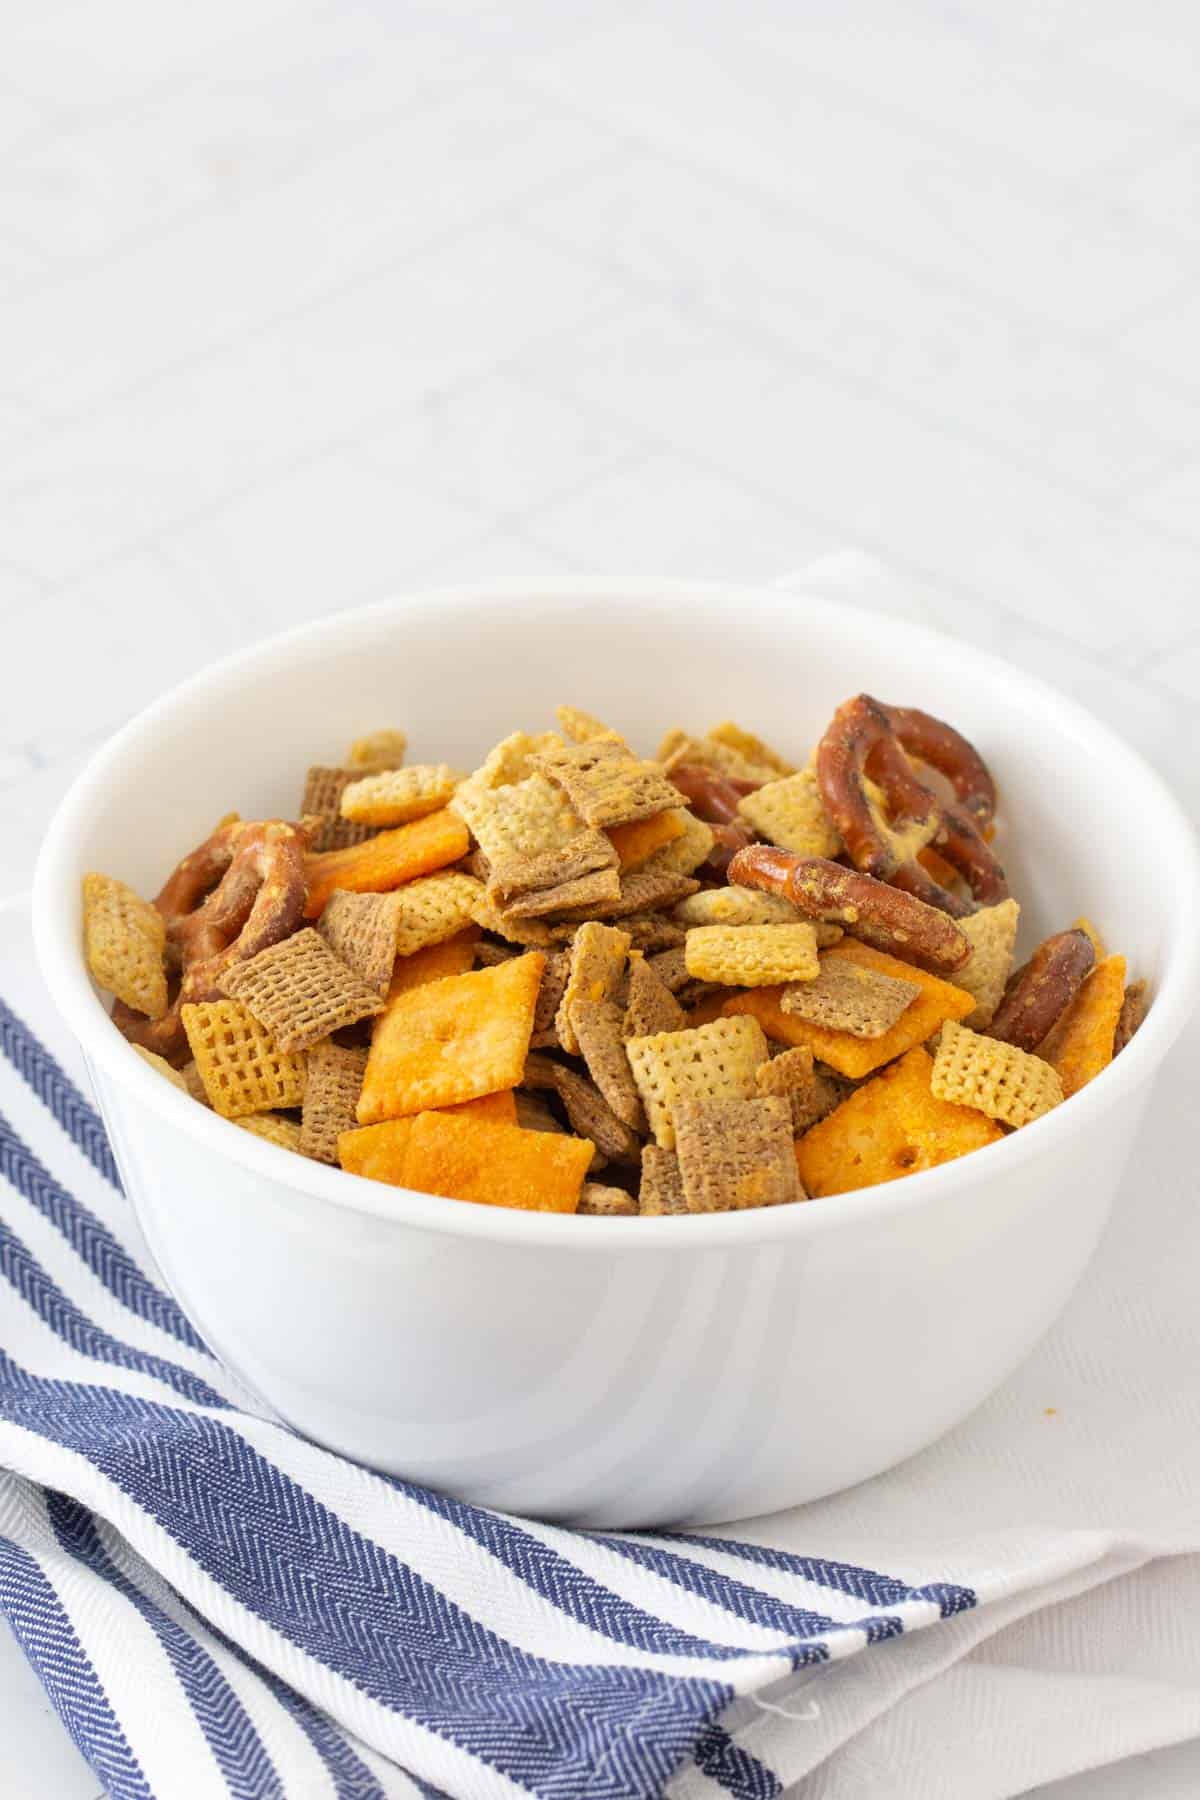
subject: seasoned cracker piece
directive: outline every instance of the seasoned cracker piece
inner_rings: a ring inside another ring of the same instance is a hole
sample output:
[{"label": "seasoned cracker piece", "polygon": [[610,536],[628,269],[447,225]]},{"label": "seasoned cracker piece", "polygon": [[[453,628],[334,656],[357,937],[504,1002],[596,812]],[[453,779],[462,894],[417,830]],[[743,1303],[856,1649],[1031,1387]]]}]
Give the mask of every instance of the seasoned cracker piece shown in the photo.
[{"label": "seasoned cracker piece", "polygon": [[301,1154],[301,1126],[293,1119],[281,1114],[271,1112],[242,1117],[232,1121],[238,1128],[246,1131],[285,1150]]},{"label": "seasoned cracker piece", "polygon": [[471,877],[452,870],[420,878],[406,884],[396,891],[397,908],[396,949],[398,956],[405,957],[456,936],[472,923],[482,891],[480,884]]},{"label": "seasoned cracker piece", "polygon": [[714,925],[692,928],[685,942],[686,967],[691,978],[729,986],[758,987],[782,983],[814,981],[820,971],[815,934],[810,923],[798,921],[794,923],[736,926]]},{"label": "seasoned cracker piece", "polygon": [[573,920],[576,914],[602,910],[619,901],[621,891],[618,870],[613,867],[600,869],[562,882],[551,888],[524,894],[508,903],[506,911],[508,917],[516,920],[542,917],[548,915],[565,916]]},{"label": "seasoned cracker piece", "polygon": [[622,1216],[637,1216],[639,1209],[637,1201],[624,1189],[598,1183],[585,1181],[581,1190],[577,1214],[583,1216],[609,1217]]},{"label": "seasoned cracker piece", "polygon": [[332,894],[321,915],[317,930],[333,954],[356,973],[367,986],[382,995],[386,993],[395,964],[401,889],[384,894],[356,893],[340,889]]},{"label": "seasoned cracker piece", "polygon": [[638,1135],[617,1116],[597,1088],[573,1069],[546,1056],[534,1054],[527,1059],[523,1077],[524,1087],[553,1091],[561,1101],[572,1128],[578,1135],[591,1141],[602,1158],[624,1163],[638,1164],[642,1147]]},{"label": "seasoned cracker piece", "polygon": [[879,1184],[943,1163],[1004,1138],[1001,1126],[976,1110],[939,1099],[930,1090],[933,1062],[924,1049],[916,1046],[858,1089],[796,1143],[796,1156],[802,1182],[812,1197],[821,1197]]},{"label": "seasoned cracker piece", "polygon": [[714,848],[715,838],[712,829],[690,811],[685,810],[682,814],[684,829],[680,836],[653,852],[641,867],[644,872],[690,876],[705,863]]},{"label": "seasoned cracker piece", "polygon": [[254,1113],[297,1107],[303,1102],[306,1069],[303,1055],[285,1052],[248,1009],[234,999],[183,1005],[180,1016],[209,1104],[224,1118],[234,1119]]},{"label": "seasoned cracker piece", "polygon": [[683,1102],[725,1099],[745,1100],[756,1096],[755,1069],[769,1057],[766,1040],[755,1019],[720,1019],[696,1027],[629,1040],[625,1047],[656,1143],[664,1149],[675,1148],[674,1111]]},{"label": "seasoned cracker piece", "polygon": [[299,1143],[300,1153],[310,1158],[332,1165],[338,1162],[338,1137],[355,1126],[355,1111],[365,1072],[367,1051],[343,1048],[327,1041],[315,1045],[309,1055]]},{"label": "seasoned cracker piece", "polygon": [[1126,987],[1114,1035],[1113,1057],[1122,1051],[1143,1023],[1149,1009],[1147,986],[1145,980],[1139,980]]},{"label": "seasoned cracker piece", "polygon": [[1112,1060],[1117,1027],[1124,1000],[1126,964],[1123,955],[1110,955],[1094,967],[1056,1025],[1039,1048],[1039,1055],[1059,1073],[1065,1097],[1070,1097],[1102,1071]]},{"label": "seasoned cracker piece", "polygon": [[641,1037],[685,1029],[686,1022],[683,1010],[668,985],[661,980],[653,964],[640,955],[631,955],[622,1029],[624,1038]]},{"label": "seasoned cracker piece", "polygon": [[555,1027],[560,1042],[571,1055],[579,1052],[571,1017],[571,1007],[579,999],[599,1000],[611,998],[617,992],[624,970],[631,939],[625,931],[588,920],[576,931],[571,946],[569,971],[555,1019]]},{"label": "seasoned cracker piece", "polygon": [[536,1211],[565,1213],[575,1212],[592,1154],[592,1144],[574,1137],[524,1131],[519,1127],[461,1115],[425,1112],[414,1118],[404,1159],[404,1185],[457,1200]]},{"label": "seasoned cracker piece", "polygon": [[555,715],[565,740],[575,743],[584,743],[599,739],[608,739],[618,742],[628,749],[620,735],[588,712],[566,703],[555,707]]},{"label": "seasoned cracker piece", "polygon": [[221,990],[231,998],[241,1001],[286,1052],[302,1051],[341,1028],[382,1011],[383,997],[331,952],[323,938],[312,928],[306,928],[244,961],[231,965],[220,976]]},{"label": "seasoned cracker piece", "polygon": [[407,751],[407,736],[402,730],[384,728],[352,741],[347,754],[347,763],[356,770],[389,770],[401,767]]},{"label": "seasoned cracker piece", "polygon": [[653,1144],[647,1144],[643,1149],[638,1209],[642,1216],[686,1216],[688,1210],[684,1197],[678,1158],[674,1151],[665,1150]]},{"label": "seasoned cracker piece", "polygon": [[890,1029],[875,1039],[861,1039],[849,1032],[827,1028],[782,1010],[783,988],[762,988],[728,996],[722,1008],[726,1015],[750,1015],[757,1019],[769,1038],[785,1045],[807,1044],[817,1058],[851,1079],[859,1079],[932,1036],[947,1018],[962,1018],[972,1007],[971,995],[952,984],[849,937],[825,953],[822,960],[843,959],[860,967],[916,984],[921,991]]},{"label": "seasoned cracker piece", "polygon": [[395,1185],[404,1185],[403,1166],[413,1122],[412,1116],[389,1120],[369,1126],[348,1129],[339,1134],[337,1149],[338,1160],[343,1170],[363,1177]]},{"label": "seasoned cracker piece", "polygon": [[930,1087],[936,1098],[971,1107],[1016,1129],[1030,1123],[1063,1102],[1063,1088],[1057,1072],[1039,1058],[1012,1045],[979,1035],[952,1019],[941,1028]]},{"label": "seasoned cracker piece", "polygon": [[702,890],[678,902],[673,909],[673,917],[689,928],[713,925],[738,926],[797,922],[803,915],[783,897],[733,885]]},{"label": "seasoned cracker piece", "polygon": [[782,779],[770,781],[742,799],[737,810],[743,821],[768,842],[803,856],[836,857],[841,851],[841,842],[824,809],[814,771],[806,769]]},{"label": "seasoned cracker piece", "polygon": [[623,1037],[624,1013],[614,1000],[577,999],[571,1004],[570,1019],[579,1049],[592,1080],[611,1109],[622,1122],[641,1135],[647,1129],[644,1111],[630,1070]]},{"label": "seasoned cracker piece", "polygon": [[362,776],[362,768],[315,765],[308,768],[300,808],[300,818],[317,821],[310,832],[309,849],[315,853],[347,848],[362,843],[376,834],[376,826],[354,822],[341,816],[341,801],[345,790]]},{"label": "seasoned cracker piece", "polygon": [[844,958],[823,957],[817,979],[787,987],[779,1000],[782,1011],[834,1031],[844,1031],[865,1039],[878,1038],[893,1027],[922,990],[915,981],[860,966]]},{"label": "seasoned cracker piece", "polygon": [[622,871],[629,871],[642,866],[657,852],[685,835],[687,813],[681,808],[609,828],[607,835],[617,855]]},{"label": "seasoned cracker piece", "polygon": [[424,816],[445,806],[453,796],[461,776],[446,764],[413,765],[408,768],[378,772],[353,780],[343,788],[340,801],[340,814],[345,819],[375,827],[395,826]]},{"label": "seasoned cracker piece", "polygon": [[976,1005],[962,1022],[972,1030],[981,1030],[991,1023],[1012,969],[1020,909],[1017,901],[1011,897],[993,906],[982,908],[955,921],[971,945],[971,954],[965,964],[948,978],[972,995]]},{"label": "seasoned cracker piece", "polygon": [[191,1094],[183,1074],[172,1067],[162,1056],[139,1045],[134,1044],[130,1046],[140,1058],[157,1073],[166,1079],[174,1086],[185,1094]]},{"label": "seasoned cracker piece", "polygon": [[806,1198],[799,1179],[792,1136],[790,1107],[782,1097],[769,1096],[752,1099],[680,1103],[675,1110],[676,1145],[685,1202],[690,1213],[740,1210],[789,1203]]},{"label": "seasoned cracker piece", "polygon": [[760,1095],[781,1097],[789,1102],[793,1135],[799,1135],[835,1108],[844,1096],[845,1090],[827,1077],[816,1072],[811,1051],[806,1045],[779,1052],[756,1070],[756,1085]]},{"label": "seasoned cracker piece", "polygon": [[168,994],[164,958],[166,930],[162,915],[124,883],[93,871],[85,875],[82,883],[85,952],[92,979],[128,1006],[150,1018],[161,1018],[168,1008]]},{"label": "seasoned cracker piece", "polygon": [[711,728],[707,736],[709,742],[723,744],[744,757],[755,767],[774,771],[777,775],[786,777],[796,773],[796,766],[785,759],[755,734],[747,731],[732,721],[725,721]]},{"label": "seasoned cracker piece", "polygon": [[621,742],[605,738],[546,752],[535,758],[535,765],[562,788],[575,811],[592,827],[615,826],[684,806],[684,797],[670,783],[656,764],[637,760]]},{"label": "seasoned cracker piece", "polygon": [[446,808],[405,825],[381,831],[359,845],[306,857],[308,888],[305,917],[318,919],[333,892],[343,889],[358,892],[384,892],[457,861],[470,848],[466,826]]},{"label": "seasoned cracker piece", "polygon": [[523,1072],[544,963],[541,953],[534,952],[497,967],[448,977],[397,994],[375,1024],[357,1116],[360,1125],[454,1104],[518,1084]]}]

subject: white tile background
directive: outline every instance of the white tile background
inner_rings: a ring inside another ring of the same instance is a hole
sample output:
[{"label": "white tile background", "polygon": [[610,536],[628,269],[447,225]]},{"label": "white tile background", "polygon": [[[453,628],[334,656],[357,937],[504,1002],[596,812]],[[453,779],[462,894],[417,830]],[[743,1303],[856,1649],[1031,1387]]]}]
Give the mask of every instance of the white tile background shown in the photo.
[{"label": "white tile background", "polygon": [[[1200,808],[1200,17],[1192,0],[742,0],[209,0],[7,1],[0,16],[0,887],[27,882],[45,814],[92,747],[136,708],[203,661],[263,633],[406,586],[482,576],[617,571],[765,578],[849,542],[884,555],[905,579],[901,608],[1037,668],[1121,726]],[[94,1790],[8,1646],[0,1794],[90,1800]],[[1199,1766],[1167,1753],[1063,1796],[1196,1792]]]}]

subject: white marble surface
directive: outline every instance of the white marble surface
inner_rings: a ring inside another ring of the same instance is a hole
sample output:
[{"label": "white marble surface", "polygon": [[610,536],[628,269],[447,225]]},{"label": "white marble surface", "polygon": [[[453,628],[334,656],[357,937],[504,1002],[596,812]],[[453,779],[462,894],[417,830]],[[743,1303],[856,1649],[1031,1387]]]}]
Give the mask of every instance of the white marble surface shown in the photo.
[{"label": "white marble surface", "polygon": [[[848,542],[882,553],[907,580],[900,607],[1040,670],[1125,729],[1200,811],[1200,13],[1192,0],[904,0],[676,0],[412,0],[41,1],[7,8],[0,81],[0,889],[26,884],[46,814],[90,749],[131,712],[199,663],[264,633],[404,587],[469,577],[619,570],[763,578]],[[0,1796],[91,1800],[97,1791],[7,1640],[0,1644]],[[1062,1799],[1195,1793],[1200,1763],[1175,1750],[1061,1789]]]}]

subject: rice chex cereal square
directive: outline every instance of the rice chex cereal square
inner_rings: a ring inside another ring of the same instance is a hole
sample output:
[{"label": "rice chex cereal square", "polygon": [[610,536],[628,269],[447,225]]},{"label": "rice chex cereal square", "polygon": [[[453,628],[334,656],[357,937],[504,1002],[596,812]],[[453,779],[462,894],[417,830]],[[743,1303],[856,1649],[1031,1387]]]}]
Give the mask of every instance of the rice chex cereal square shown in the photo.
[{"label": "rice chex cereal square", "polygon": [[159,1018],[167,1011],[168,993],[164,959],[166,924],[156,908],[140,898],[132,888],[117,880],[92,871],[83,877],[84,945],[89,970],[94,980],[131,1008],[151,1018]]},{"label": "rice chex cereal square", "polygon": [[744,1016],[718,1019],[679,1031],[628,1040],[626,1050],[656,1143],[667,1150],[675,1147],[674,1111],[682,1103],[725,1099],[748,1100],[756,1094],[756,1070],[769,1056],[767,1041],[756,1019]]},{"label": "rice chex cereal square", "polygon": [[984,1037],[951,1019],[942,1026],[930,1084],[932,1093],[939,1099],[972,1108],[1015,1129],[1030,1123],[1063,1102],[1063,1085],[1056,1070],[1036,1056],[1007,1043]]},{"label": "rice chex cereal square", "polygon": [[690,930],[684,946],[689,977],[728,986],[755,987],[814,980],[819,972],[816,936],[811,923],[799,922],[740,926],[710,925]]}]

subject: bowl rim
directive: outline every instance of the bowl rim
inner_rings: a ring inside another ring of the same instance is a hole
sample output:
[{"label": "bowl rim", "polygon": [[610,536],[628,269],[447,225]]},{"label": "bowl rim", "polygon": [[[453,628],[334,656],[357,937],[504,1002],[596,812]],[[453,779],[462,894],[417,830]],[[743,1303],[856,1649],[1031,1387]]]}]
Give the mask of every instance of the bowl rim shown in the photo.
[{"label": "bowl rim", "polygon": [[[636,576],[492,581],[410,591],[273,634],[203,667],[140,711],[94,753],[57,806],[37,859],[32,897],[35,948],[43,979],[84,1054],[135,1101],[209,1150],[262,1178],[341,1209],[436,1233],[567,1250],[661,1251],[664,1245],[733,1248],[813,1232],[836,1231],[938,1201],[975,1181],[1046,1155],[1149,1079],[1183,1029],[1195,1005],[1200,974],[1200,852],[1191,822],[1159,774],[1109,727],[1049,684],[990,653],[935,630],[789,582],[787,587]],[[591,1218],[581,1230],[574,1216],[470,1204],[377,1182],[293,1154],[242,1131],[235,1135],[223,1120],[168,1083],[113,1028],[85,967],[79,933],[75,841],[110,767],[181,704],[300,644],[309,647],[420,606],[436,606],[447,614],[493,605],[588,605],[611,599],[807,608],[816,625],[905,639],[905,647],[967,666],[974,679],[1021,692],[1053,713],[1078,741],[1082,752],[1137,784],[1177,864],[1166,902],[1174,925],[1167,964],[1145,1024],[1116,1061],[1065,1106],[973,1154],[899,1180],[828,1197],[830,1202],[676,1218]]]}]

